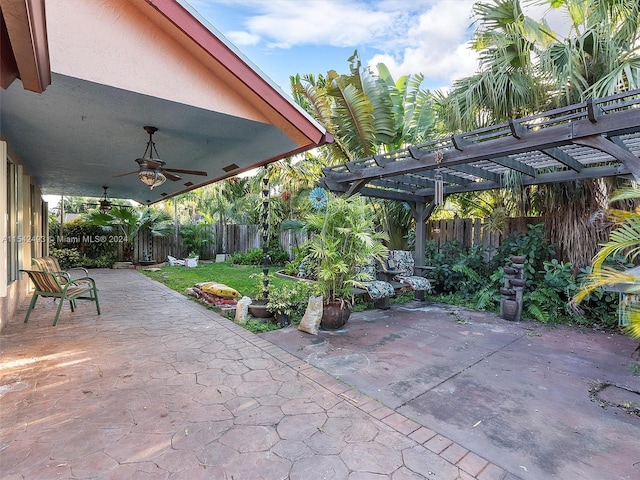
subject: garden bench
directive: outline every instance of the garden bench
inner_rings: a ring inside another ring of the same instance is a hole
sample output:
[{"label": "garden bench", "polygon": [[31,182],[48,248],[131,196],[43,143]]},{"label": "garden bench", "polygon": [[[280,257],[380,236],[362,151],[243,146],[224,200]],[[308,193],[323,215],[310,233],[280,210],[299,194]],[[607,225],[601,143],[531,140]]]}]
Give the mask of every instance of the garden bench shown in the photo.
[{"label": "garden bench", "polygon": [[422,271],[426,272],[431,271],[436,267],[422,266],[416,266],[412,255],[410,251],[396,250],[390,250],[378,273],[383,278],[394,283],[399,284],[403,287],[408,288],[423,295],[424,291],[430,292],[433,280],[420,275],[416,275],[416,271]]},{"label": "garden bench", "polygon": [[367,294],[373,301],[376,308],[385,309],[390,308],[390,297],[395,296],[396,288],[389,282],[377,279],[376,270],[376,263],[374,259],[370,259],[369,263],[358,268],[359,273],[367,275],[374,280],[363,281],[359,282],[361,288],[354,288],[351,292],[352,296],[359,294]]}]

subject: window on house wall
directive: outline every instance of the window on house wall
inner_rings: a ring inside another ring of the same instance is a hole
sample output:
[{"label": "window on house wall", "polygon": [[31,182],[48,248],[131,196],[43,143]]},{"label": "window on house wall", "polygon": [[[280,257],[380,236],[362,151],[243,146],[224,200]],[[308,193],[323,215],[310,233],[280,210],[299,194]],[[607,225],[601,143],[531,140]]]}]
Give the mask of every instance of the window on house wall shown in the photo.
[{"label": "window on house wall", "polygon": [[[7,215],[8,183],[7,176],[7,145],[5,141],[0,141],[0,238],[0,261],[4,265],[8,264],[7,260],[8,256],[7,251],[8,240]],[[0,297],[6,297],[8,280],[7,281],[8,266],[0,266]]]},{"label": "window on house wall", "polygon": [[14,164],[8,158],[7,167],[7,200],[6,207],[7,223],[6,241],[7,249],[7,281],[11,282],[18,279],[21,266],[22,254],[23,249],[19,241],[22,237],[22,213],[20,207],[22,172],[22,168]]},{"label": "window on house wall", "polygon": [[34,185],[30,185],[30,221],[31,229],[30,236],[31,234],[30,252],[31,258],[41,256],[43,234],[41,230],[41,224],[39,202],[39,198],[36,187]]}]

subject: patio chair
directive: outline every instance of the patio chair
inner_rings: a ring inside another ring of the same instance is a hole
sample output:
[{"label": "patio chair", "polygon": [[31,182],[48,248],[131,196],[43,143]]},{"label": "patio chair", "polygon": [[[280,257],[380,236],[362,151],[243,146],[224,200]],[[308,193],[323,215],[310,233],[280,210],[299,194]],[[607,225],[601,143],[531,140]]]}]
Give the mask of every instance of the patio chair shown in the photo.
[{"label": "patio chair", "polygon": [[[73,267],[67,270],[62,269],[56,257],[50,256],[46,256],[42,257],[38,257],[32,258],[32,264],[36,266],[38,270],[47,272],[60,273],[65,275],[61,280],[61,282],[66,283],[66,279],[72,280],[89,279],[89,273],[87,269],[83,267]],[[72,277],[72,272],[77,272],[73,275]]]},{"label": "patio chair", "polygon": [[60,299],[53,325],[56,326],[58,321],[62,306],[65,300],[68,300],[73,313],[76,307],[76,300],[81,299],[87,299],[95,302],[98,315],[100,315],[100,310],[96,285],[94,280],[88,277],[75,280],[71,280],[65,272],[60,273],[35,270],[23,270],[19,271],[26,273],[34,284],[35,290],[26,315],[24,323],[28,322],[30,314],[36,304],[38,297],[47,297]]},{"label": "patio chair", "polygon": [[184,266],[186,261],[178,259],[172,256],[168,255],[168,259],[170,267],[171,266]]},{"label": "patio chair", "polygon": [[421,266],[415,266],[415,262],[410,251],[395,250],[391,250],[381,272],[391,277],[396,281],[406,285],[412,290],[418,292],[431,291],[431,284],[430,280],[420,275],[415,274],[416,270],[430,271],[435,267]]}]

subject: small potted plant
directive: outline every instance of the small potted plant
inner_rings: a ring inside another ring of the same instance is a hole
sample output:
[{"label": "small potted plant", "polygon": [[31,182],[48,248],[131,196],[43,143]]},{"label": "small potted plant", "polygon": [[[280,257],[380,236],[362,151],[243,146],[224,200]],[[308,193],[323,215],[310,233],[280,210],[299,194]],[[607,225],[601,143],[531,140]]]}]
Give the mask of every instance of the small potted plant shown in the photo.
[{"label": "small potted plant", "polygon": [[270,291],[267,305],[267,309],[272,312],[281,326],[289,325],[295,318],[298,322],[303,315],[307,305],[309,297],[317,295],[317,287],[315,283],[305,282],[295,282],[290,285],[284,285],[280,287],[275,287]]},{"label": "small potted plant", "polygon": [[[250,277],[257,280],[257,290],[258,292],[252,300],[252,302],[249,306],[249,313],[256,318],[262,318],[264,319],[273,317],[273,312],[268,309],[267,304],[270,296],[272,275],[262,272],[260,273],[251,274]],[[270,280],[266,282],[265,280]]]},{"label": "small potted plant", "polygon": [[285,287],[276,289],[272,289],[269,294],[269,298],[266,307],[274,316],[276,320],[281,326],[288,325],[290,322],[290,318],[294,308],[294,300],[289,289]]}]

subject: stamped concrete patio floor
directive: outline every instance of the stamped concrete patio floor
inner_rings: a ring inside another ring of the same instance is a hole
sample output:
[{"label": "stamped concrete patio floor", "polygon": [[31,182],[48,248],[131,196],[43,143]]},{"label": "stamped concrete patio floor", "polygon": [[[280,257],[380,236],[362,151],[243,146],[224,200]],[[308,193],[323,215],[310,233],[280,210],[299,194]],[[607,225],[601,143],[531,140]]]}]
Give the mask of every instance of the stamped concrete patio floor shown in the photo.
[{"label": "stamped concrete patio floor", "polygon": [[639,382],[630,355],[636,344],[624,336],[508,323],[491,315],[415,302],[387,310],[354,314],[344,330],[311,336],[290,328],[258,337],[187,298],[131,270],[93,270],[100,290],[101,317],[90,302],[80,302],[74,314],[66,305],[56,328],[52,326],[55,304],[42,298],[27,325],[22,323],[28,301],[0,335],[0,479],[267,479],[480,479],[640,479],[640,418],[615,407],[603,408],[589,397],[591,382],[599,380],[630,388],[609,387],[598,394],[619,403],[634,401]]},{"label": "stamped concrete patio floor", "polygon": [[[453,462],[468,451],[523,479],[601,480],[640,479],[640,372],[638,363],[631,355],[638,342],[625,336],[565,327],[551,328],[538,323],[507,322],[494,315],[456,307],[413,301],[386,311],[377,310],[353,314],[344,329],[311,336],[290,328],[261,336],[388,407],[397,413],[438,434],[424,445]],[[590,396],[590,388],[613,384]],[[628,411],[613,404],[631,407]]]}]

